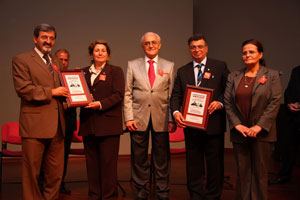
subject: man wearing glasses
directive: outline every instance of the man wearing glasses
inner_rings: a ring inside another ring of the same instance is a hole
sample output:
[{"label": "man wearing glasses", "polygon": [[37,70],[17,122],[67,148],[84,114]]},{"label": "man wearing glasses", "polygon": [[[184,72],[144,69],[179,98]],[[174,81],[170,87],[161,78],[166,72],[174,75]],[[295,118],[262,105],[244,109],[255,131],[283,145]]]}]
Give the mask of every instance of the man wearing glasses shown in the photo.
[{"label": "man wearing glasses", "polygon": [[151,163],[153,167],[153,175],[155,178],[157,198],[161,200],[168,199],[169,189],[170,156],[169,147],[169,131],[174,132],[176,127],[173,122],[169,108],[169,100],[171,95],[174,78],[174,63],[159,57],[158,53],[161,47],[161,40],[159,35],[152,32],[148,32],[143,35],[141,39],[141,45],[145,53],[144,57],[128,62],[126,78],[124,104],[124,114],[126,126],[130,132],[131,142],[131,156],[132,180],[138,191],[136,199],[141,200],[146,199],[149,194],[149,175],[150,171],[148,163],[148,155],[149,131],[151,131],[152,145],[152,159]]},{"label": "man wearing glasses", "polygon": [[[198,34],[189,38],[188,42],[189,48],[193,61],[178,69],[170,102],[170,107],[176,123],[178,127],[184,128],[186,152],[187,184],[191,200],[208,199],[220,199],[222,194],[224,171],[224,133],[226,130],[226,119],[223,101],[223,94],[225,90],[227,77],[229,71],[225,62],[207,58],[208,47],[204,35]],[[184,97],[186,85],[191,85],[214,89],[212,101],[208,107],[209,118],[206,131],[198,129],[187,127],[181,112],[180,112]],[[206,190],[203,189],[205,170],[206,172]],[[206,168],[204,165],[206,162]]]}]

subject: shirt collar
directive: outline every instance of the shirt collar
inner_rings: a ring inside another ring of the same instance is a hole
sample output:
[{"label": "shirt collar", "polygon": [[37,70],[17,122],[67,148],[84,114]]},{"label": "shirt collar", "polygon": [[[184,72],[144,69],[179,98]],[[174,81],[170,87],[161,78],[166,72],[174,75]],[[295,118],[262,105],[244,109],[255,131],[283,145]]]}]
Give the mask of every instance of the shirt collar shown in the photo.
[{"label": "shirt collar", "polygon": [[[43,58],[44,54],[45,53],[43,53],[35,46],[34,50],[35,50],[38,55],[42,58]],[[50,58],[52,57],[48,56],[50,60],[52,59]],[[49,54],[48,53],[48,55],[49,55]]]},{"label": "shirt collar", "polygon": [[106,62],[101,66],[99,71],[96,70],[94,64],[91,65],[89,69],[89,72],[95,74],[99,74],[103,69],[106,63]]},{"label": "shirt collar", "polygon": [[158,55],[157,54],[155,58],[151,59],[146,56],[145,57],[145,61],[147,64],[148,60],[153,60],[155,64],[156,62],[157,64],[158,59]]},{"label": "shirt collar", "polygon": [[202,66],[206,66],[207,58],[206,56],[202,61],[203,62],[199,63],[194,60],[193,61],[193,67],[195,68],[197,65],[202,64],[204,65]]}]

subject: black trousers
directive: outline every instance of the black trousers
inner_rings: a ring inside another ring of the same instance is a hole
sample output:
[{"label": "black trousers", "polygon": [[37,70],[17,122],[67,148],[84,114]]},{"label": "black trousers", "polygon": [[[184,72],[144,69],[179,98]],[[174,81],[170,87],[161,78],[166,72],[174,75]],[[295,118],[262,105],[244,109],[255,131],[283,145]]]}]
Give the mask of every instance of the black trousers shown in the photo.
[{"label": "black trousers", "polygon": [[117,165],[119,149],[120,139],[120,135],[100,136],[89,135],[87,136],[83,136],[83,140],[86,157],[86,162],[88,182],[89,187],[88,192],[89,200],[100,200],[117,199],[118,190],[117,189]]},{"label": "black trousers", "polygon": [[290,179],[296,160],[296,158],[300,141],[300,126],[298,121],[288,116],[286,131],[284,135],[283,157],[282,164],[282,165],[278,175],[281,176],[289,177]]},{"label": "black trousers", "polygon": [[169,191],[170,158],[169,137],[169,132],[154,132],[151,121],[150,119],[149,125],[146,131],[136,131],[130,133],[131,141],[131,164],[132,180],[138,191],[137,197],[146,198],[149,193],[149,176],[150,172],[148,158],[148,154],[149,136],[151,130],[152,148],[152,163],[153,171],[155,179],[156,185],[156,195],[160,198],[164,198],[168,197]]},{"label": "black trousers", "polygon": [[[206,132],[197,130],[195,129],[187,128],[183,130],[185,134],[186,154],[186,165],[187,181],[187,185],[190,195],[190,200],[215,199],[220,199],[222,193],[224,178],[224,134],[209,136]],[[206,187],[204,190],[204,183],[205,171],[206,173]],[[206,164],[206,171],[205,168],[205,162]]]},{"label": "black trousers", "polygon": [[66,126],[65,136],[64,141],[65,146],[64,153],[64,167],[62,179],[62,185],[64,186],[65,182],[64,184],[64,179],[66,175],[67,171],[68,159],[69,159],[70,149],[72,141],[73,134],[74,130],[70,127]]}]

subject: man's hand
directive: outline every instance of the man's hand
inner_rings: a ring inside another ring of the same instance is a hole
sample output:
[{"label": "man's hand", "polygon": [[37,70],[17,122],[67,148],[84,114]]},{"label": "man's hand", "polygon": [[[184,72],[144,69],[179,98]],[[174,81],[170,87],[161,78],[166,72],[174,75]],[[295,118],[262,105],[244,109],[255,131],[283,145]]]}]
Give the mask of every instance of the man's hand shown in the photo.
[{"label": "man's hand", "polygon": [[214,102],[211,102],[208,108],[209,113],[210,115],[216,110],[218,110],[222,108],[222,104],[221,103],[217,101],[212,101]]},{"label": "man's hand", "polygon": [[175,132],[177,127],[175,123],[173,122],[168,122],[168,132],[170,133],[174,133]]},{"label": "man's hand", "polygon": [[130,121],[127,121],[126,123],[126,127],[127,127],[129,131],[133,132],[134,130],[135,132],[138,127],[135,121],[133,120]]},{"label": "man's hand", "polygon": [[246,131],[247,136],[251,137],[256,138],[257,135],[262,129],[260,126],[256,125],[251,127]]},{"label": "man's hand", "polygon": [[174,116],[175,121],[177,126],[182,128],[186,128],[186,125],[184,121],[185,121],[185,120],[180,112],[176,112]]},{"label": "man's hand", "polygon": [[90,108],[95,110],[99,110],[100,108],[100,102],[99,101],[95,101],[88,104],[88,105],[83,108]]},{"label": "man's hand", "polygon": [[63,87],[59,87],[52,89],[52,96],[61,96],[68,97],[69,96],[69,92],[68,92],[67,88]]},{"label": "man's hand", "polygon": [[293,112],[297,112],[300,111],[300,106],[298,102],[294,103],[291,103],[287,105],[289,110]]},{"label": "man's hand", "polygon": [[249,128],[243,125],[239,124],[240,125],[236,125],[235,128],[237,130],[245,137],[247,137],[247,133],[245,132],[247,132]]}]

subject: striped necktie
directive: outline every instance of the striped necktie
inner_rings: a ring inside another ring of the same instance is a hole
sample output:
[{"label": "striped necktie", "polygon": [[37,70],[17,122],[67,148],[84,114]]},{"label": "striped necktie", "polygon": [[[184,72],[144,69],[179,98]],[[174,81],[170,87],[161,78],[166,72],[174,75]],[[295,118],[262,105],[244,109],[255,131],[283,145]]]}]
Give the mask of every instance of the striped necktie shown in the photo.
[{"label": "striped necktie", "polygon": [[200,86],[202,79],[203,72],[201,68],[203,68],[201,67],[205,65],[202,63],[197,65],[198,69],[197,84],[197,86]]},{"label": "striped necktie", "polygon": [[43,57],[46,61],[46,64],[51,73],[53,73],[53,69],[52,65],[48,56],[48,54],[44,54]]}]

